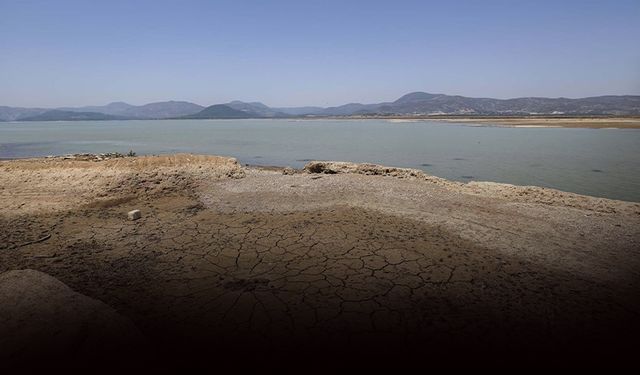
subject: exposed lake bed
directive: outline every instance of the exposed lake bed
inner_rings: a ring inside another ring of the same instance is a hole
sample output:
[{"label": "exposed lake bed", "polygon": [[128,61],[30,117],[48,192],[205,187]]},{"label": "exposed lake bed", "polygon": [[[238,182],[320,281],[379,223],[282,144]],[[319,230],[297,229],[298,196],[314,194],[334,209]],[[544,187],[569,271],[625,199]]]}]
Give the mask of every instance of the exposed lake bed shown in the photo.
[{"label": "exposed lake bed", "polygon": [[[31,269],[48,274],[89,299],[101,301],[134,324],[146,341],[125,341],[131,352],[154,356],[151,363],[140,357],[145,366],[198,366],[215,361],[221,367],[231,367],[247,356],[271,365],[285,357],[289,363],[305,363],[321,350],[355,365],[374,354],[401,359],[406,366],[428,358],[440,366],[464,353],[467,360],[501,365],[522,361],[533,364],[628,362],[634,347],[630,344],[638,335],[638,268],[640,264],[640,204],[579,195],[550,189],[479,182],[464,183],[437,178],[421,171],[367,164],[308,162],[303,170],[245,167],[232,158],[185,154],[151,157],[85,156],[0,161],[0,272]],[[60,351],[68,354],[87,337],[81,333],[66,340]],[[49,310],[46,298],[30,311]],[[140,209],[141,217],[132,222],[126,215]],[[99,352],[107,360],[118,362],[111,352]],[[491,356],[497,350],[505,356]]]}]

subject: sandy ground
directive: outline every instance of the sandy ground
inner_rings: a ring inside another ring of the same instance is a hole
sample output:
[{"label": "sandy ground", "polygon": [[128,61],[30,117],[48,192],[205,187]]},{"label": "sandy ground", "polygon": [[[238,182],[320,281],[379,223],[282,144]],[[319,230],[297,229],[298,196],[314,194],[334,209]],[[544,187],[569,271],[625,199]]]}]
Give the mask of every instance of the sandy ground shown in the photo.
[{"label": "sandy ground", "polygon": [[410,122],[431,121],[449,123],[467,124],[471,126],[491,126],[510,127],[533,128],[580,128],[603,129],[640,129],[640,117],[636,116],[626,117],[558,117],[530,116],[515,117],[503,116],[499,117],[479,116],[471,116],[467,117],[461,116],[433,115],[422,115],[414,116],[410,115],[408,116],[358,116],[336,117],[337,118],[364,119],[370,119],[374,118],[386,120],[397,123]]},{"label": "sandy ground", "polygon": [[[418,171],[347,164],[326,164],[306,172],[244,168],[229,158],[185,155],[127,158],[104,161],[39,159],[0,162],[0,272],[30,268],[51,275],[81,294],[105,303],[135,324],[157,355],[157,366],[206,366],[210,361],[231,367],[314,363],[315,369],[342,360],[354,366],[392,367],[413,363],[470,366],[483,362],[496,365],[510,364],[617,365],[632,361],[633,343],[640,332],[640,204],[588,197],[540,188],[474,182],[466,184],[447,181]],[[127,211],[140,208],[143,218],[128,222]]]},{"label": "sandy ground", "polygon": [[458,119],[452,118],[445,118],[440,121],[456,123],[466,123],[481,124],[512,127],[548,127],[571,128],[584,128],[603,129],[607,128],[630,129],[640,129],[640,118],[635,117],[631,118],[553,118],[536,117],[527,118],[521,118],[462,118]]}]

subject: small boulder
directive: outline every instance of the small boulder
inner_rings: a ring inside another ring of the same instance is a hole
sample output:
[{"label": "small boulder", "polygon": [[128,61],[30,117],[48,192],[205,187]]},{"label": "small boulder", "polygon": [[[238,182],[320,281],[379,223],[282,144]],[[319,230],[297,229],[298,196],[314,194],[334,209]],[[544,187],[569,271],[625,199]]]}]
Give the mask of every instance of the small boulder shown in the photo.
[{"label": "small boulder", "polygon": [[285,167],[283,170],[283,175],[292,175],[298,172],[293,168],[289,167]]},{"label": "small boulder", "polygon": [[141,211],[139,210],[133,210],[129,212],[128,213],[128,219],[133,221],[141,218]]}]

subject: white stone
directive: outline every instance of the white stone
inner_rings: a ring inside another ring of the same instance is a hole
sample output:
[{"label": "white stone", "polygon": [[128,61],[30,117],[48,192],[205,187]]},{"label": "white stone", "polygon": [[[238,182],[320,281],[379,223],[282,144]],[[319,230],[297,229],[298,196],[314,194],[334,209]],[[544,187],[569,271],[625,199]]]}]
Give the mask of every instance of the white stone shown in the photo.
[{"label": "white stone", "polygon": [[131,220],[136,220],[140,218],[141,218],[141,214],[140,210],[133,210],[129,212],[128,213],[128,219]]}]

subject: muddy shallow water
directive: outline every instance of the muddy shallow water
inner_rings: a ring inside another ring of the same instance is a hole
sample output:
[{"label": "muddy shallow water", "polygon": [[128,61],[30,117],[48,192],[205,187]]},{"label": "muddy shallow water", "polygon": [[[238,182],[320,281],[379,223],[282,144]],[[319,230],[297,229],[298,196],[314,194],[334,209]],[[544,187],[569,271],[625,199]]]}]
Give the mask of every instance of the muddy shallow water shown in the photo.
[{"label": "muddy shallow water", "polygon": [[28,157],[88,152],[127,152],[131,149],[139,154],[161,154],[182,152],[236,156],[242,164],[302,167],[308,160],[343,160],[421,169],[436,176],[459,181],[490,181],[547,187],[583,194],[632,201],[640,201],[640,129],[511,128],[463,125],[432,121],[396,122],[377,120],[143,120],[139,121],[97,121],[0,123],[0,158]]}]

